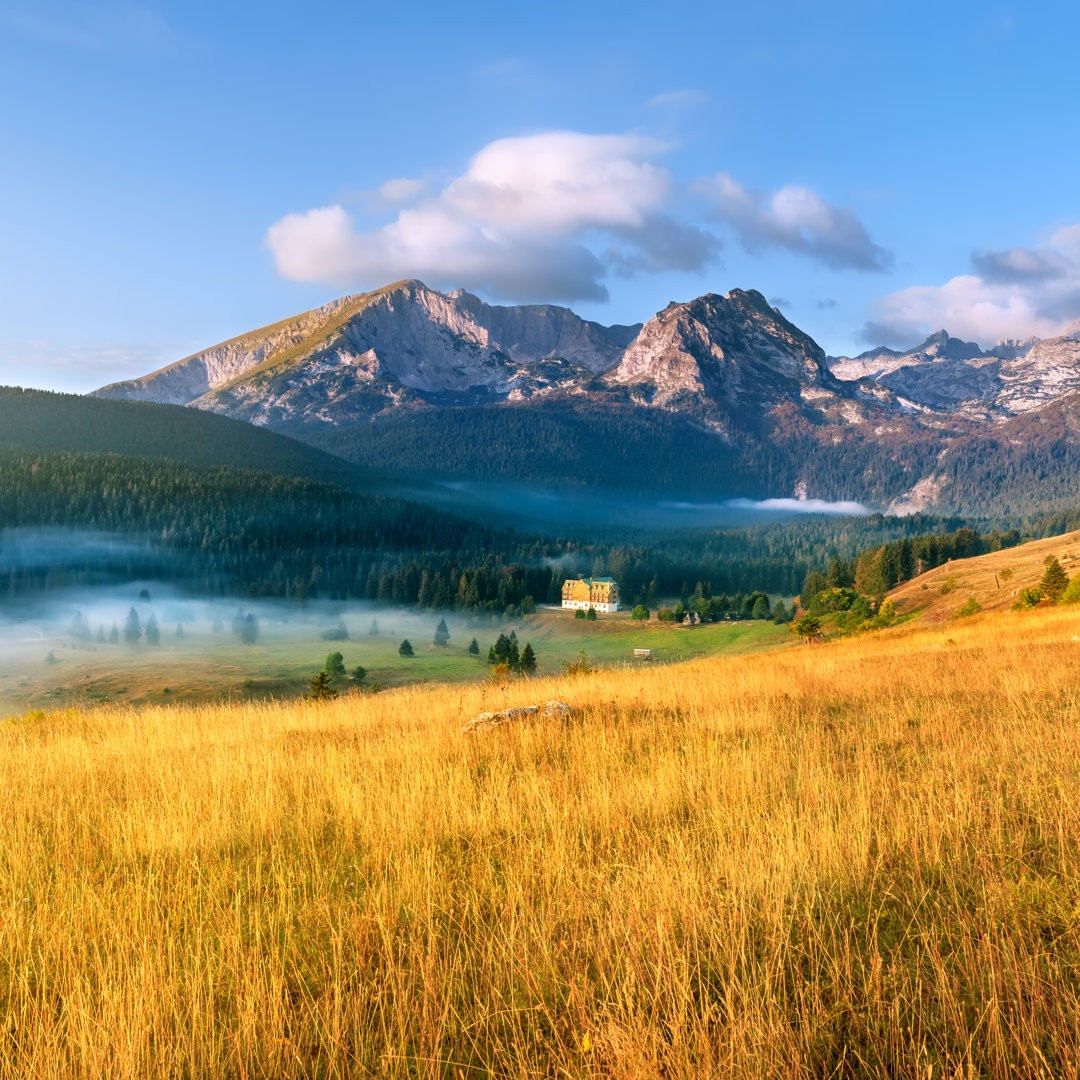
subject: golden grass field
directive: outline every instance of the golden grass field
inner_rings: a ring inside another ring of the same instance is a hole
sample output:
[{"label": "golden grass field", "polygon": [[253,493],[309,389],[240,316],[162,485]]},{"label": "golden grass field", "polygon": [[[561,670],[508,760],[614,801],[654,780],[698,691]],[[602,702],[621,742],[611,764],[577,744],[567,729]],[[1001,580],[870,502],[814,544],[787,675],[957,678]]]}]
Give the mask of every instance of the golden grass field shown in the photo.
[{"label": "golden grass field", "polygon": [[[412,687],[317,705],[268,703],[70,711],[0,723],[0,1077],[666,1077],[1074,1077],[1080,1074],[1080,609],[983,615],[938,627],[912,625],[822,646],[510,684]],[[575,721],[520,723],[465,739],[458,728],[478,711],[559,697],[583,710]]]}]

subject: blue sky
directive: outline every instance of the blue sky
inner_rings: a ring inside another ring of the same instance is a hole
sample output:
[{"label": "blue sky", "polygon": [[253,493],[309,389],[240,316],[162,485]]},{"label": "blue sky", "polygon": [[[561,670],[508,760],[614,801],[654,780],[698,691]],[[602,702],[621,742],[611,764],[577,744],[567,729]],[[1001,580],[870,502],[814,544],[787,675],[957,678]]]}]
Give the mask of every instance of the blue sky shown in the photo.
[{"label": "blue sky", "polygon": [[670,301],[737,287],[758,288],[832,353],[858,351],[870,343],[909,344],[939,326],[987,345],[1001,336],[1051,335],[1080,315],[1080,68],[1075,59],[1080,7],[1063,3],[717,3],[375,4],[0,2],[0,382],[80,391],[149,370],[210,344],[341,295],[415,275],[438,287],[465,286],[496,302],[556,300],[605,323],[643,320]]}]

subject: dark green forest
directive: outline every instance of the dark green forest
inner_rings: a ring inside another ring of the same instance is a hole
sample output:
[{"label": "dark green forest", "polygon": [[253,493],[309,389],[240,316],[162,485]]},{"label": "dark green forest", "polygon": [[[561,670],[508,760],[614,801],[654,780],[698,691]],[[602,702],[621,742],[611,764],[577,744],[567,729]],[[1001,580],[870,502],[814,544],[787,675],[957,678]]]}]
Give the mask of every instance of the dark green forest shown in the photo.
[{"label": "dark green forest", "polygon": [[0,449],[48,452],[106,453],[208,466],[223,466],[254,469],[326,482],[357,490],[380,490],[386,485],[382,476],[284,436],[241,421],[187,407],[105,399],[0,386]]},{"label": "dark green forest", "polygon": [[867,547],[939,526],[934,518],[819,518],[738,530],[716,529],[667,534],[648,543],[620,544],[531,536],[490,527],[400,499],[363,495],[313,481],[263,472],[98,454],[58,454],[0,451],[0,529],[75,530],[124,538],[103,565],[100,544],[81,554],[76,542],[62,559],[29,564],[11,555],[2,543],[16,533],[0,533],[0,596],[12,597],[100,580],[103,573],[127,577],[160,577],[197,592],[268,597],[353,597],[426,607],[515,613],[536,604],[558,602],[562,581],[577,574],[611,575],[620,582],[625,604],[693,593],[700,582],[707,594],[797,593],[809,571],[839,551],[846,558]]},{"label": "dark green forest", "polygon": [[730,442],[691,418],[640,407],[559,400],[483,407],[418,409],[312,433],[295,433],[318,447],[368,467],[388,467],[424,479],[476,479],[690,496],[766,498],[790,493],[803,481],[815,497],[884,505],[925,476],[938,475],[947,512],[994,522],[1004,527],[1019,519],[1080,503],[1080,398],[1073,398],[996,426],[975,428],[961,422],[951,431],[932,430],[905,416],[892,418],[877,431],[817,424],[792,406],[781,407],[768,417],[746,417]]}]

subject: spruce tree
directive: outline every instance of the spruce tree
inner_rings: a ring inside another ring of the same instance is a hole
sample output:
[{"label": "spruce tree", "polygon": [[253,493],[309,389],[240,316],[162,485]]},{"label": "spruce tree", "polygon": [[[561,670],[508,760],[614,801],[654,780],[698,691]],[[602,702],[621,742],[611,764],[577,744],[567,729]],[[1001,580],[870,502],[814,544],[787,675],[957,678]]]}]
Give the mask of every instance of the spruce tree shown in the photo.
[{"label": "spruce tree", "polygon": [[155,615],[152,612],[145,625],[145,635],[147,644],[155,646],[160,644],[160,629]]},{"label": "spruce tree", "polygon": [[306,696],[310,700],[323,700],[337,697],[337,691],[334,687],[327,671],[322,670],[309,680],[309,692]]},{"label": "spruce tree", "polygon": [[1069,583],[1067,575],[1057,558],[1049,554],[1044,561],[1045,570],[1040,583],[1043,595],[1050,603],[1059,603]]},{"label": "spruce tree", "polygon": [[142,636],[142,629],[138,614],[134,607],[131,607],[125,622],[124,633],[125,641],[131,644],[137,643]]},{"label": "spruce tree", "polygon": [[474,637],[470,643],[468,647],[468,651],[471,655],[478,656],[479,654],[479,646],[476,638]]},{"label": "spruce tree", "polygon": [[414,650],[409,639],[405,638],[401,643],[398,650],[400,656],[405,657],[410,657],[414,656]]},{"label": "spruce tree", "polygon": [[435,645],[444,647],[448,645],[450,640],[450,636],[445,618],[441,618],[434,635],[434,643]]},{"label": "spruce tree", "polygon": [[530,643],[527,642],[521,654],[520,661],[520,670],[525,674],[530,675],[534,673],[536,669],[536,659],[535,654]]}]

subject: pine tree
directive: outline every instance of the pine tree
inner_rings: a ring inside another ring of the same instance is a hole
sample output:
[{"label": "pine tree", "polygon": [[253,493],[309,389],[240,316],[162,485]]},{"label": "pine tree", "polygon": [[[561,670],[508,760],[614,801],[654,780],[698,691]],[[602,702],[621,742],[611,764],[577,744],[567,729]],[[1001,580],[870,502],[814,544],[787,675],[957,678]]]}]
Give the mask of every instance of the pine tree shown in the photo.
[{"label": "pine tree", "polygon": [[1059,603],[1069,584],[1067,575],[1057,558],[1049,554],[1044,561],[1045,570],[1040,583],[1044,597],[1052,603]]},{"label": "pine tree", "polygon": [[450,636],[445,618],[441,618],[434,635],[434,645],[444,647],[448,645],[450,640]]},{"label": "pine tree", "polygon": [[155,615],[152,612],[145,625],[145,635],[147,644],[155,646],[160,645],[160,629]]},{"label": "pine tree", "polygon": [[520,661],[520,670],[525,674],[530,675],[534,673],[536,669],[536,659],[535,654],[530,643],[527,642],[521,654]]},{"label": "pine tree", "polygon": [[479,656],[479,646],[476,638],[474,637],[467,648],[470,655]]},{"label": "pine tree", "polygon": [[337,691],[334,687],[327,671],[322,670],[309,680],[309,692],[306,696],[310,700],[323,700],[337,697]]},{"label": "pine tree", "polygon": [[138,615],[134,607],[131,607],[125,622],[124,635],[124,640],[130,644],[138,642],[142,636],[142,629]]},{"label": "pine tree", "polygon": [[375,618],[373,618],[369,630],[369,636],[379,636],[379,629],[377,621]]},{"label": "pine tree", "polygon": [[398,652],[401,657],[410,657],[414,656],[414,651],[413,647],[408,639],[404,639],[399,646]]}]

